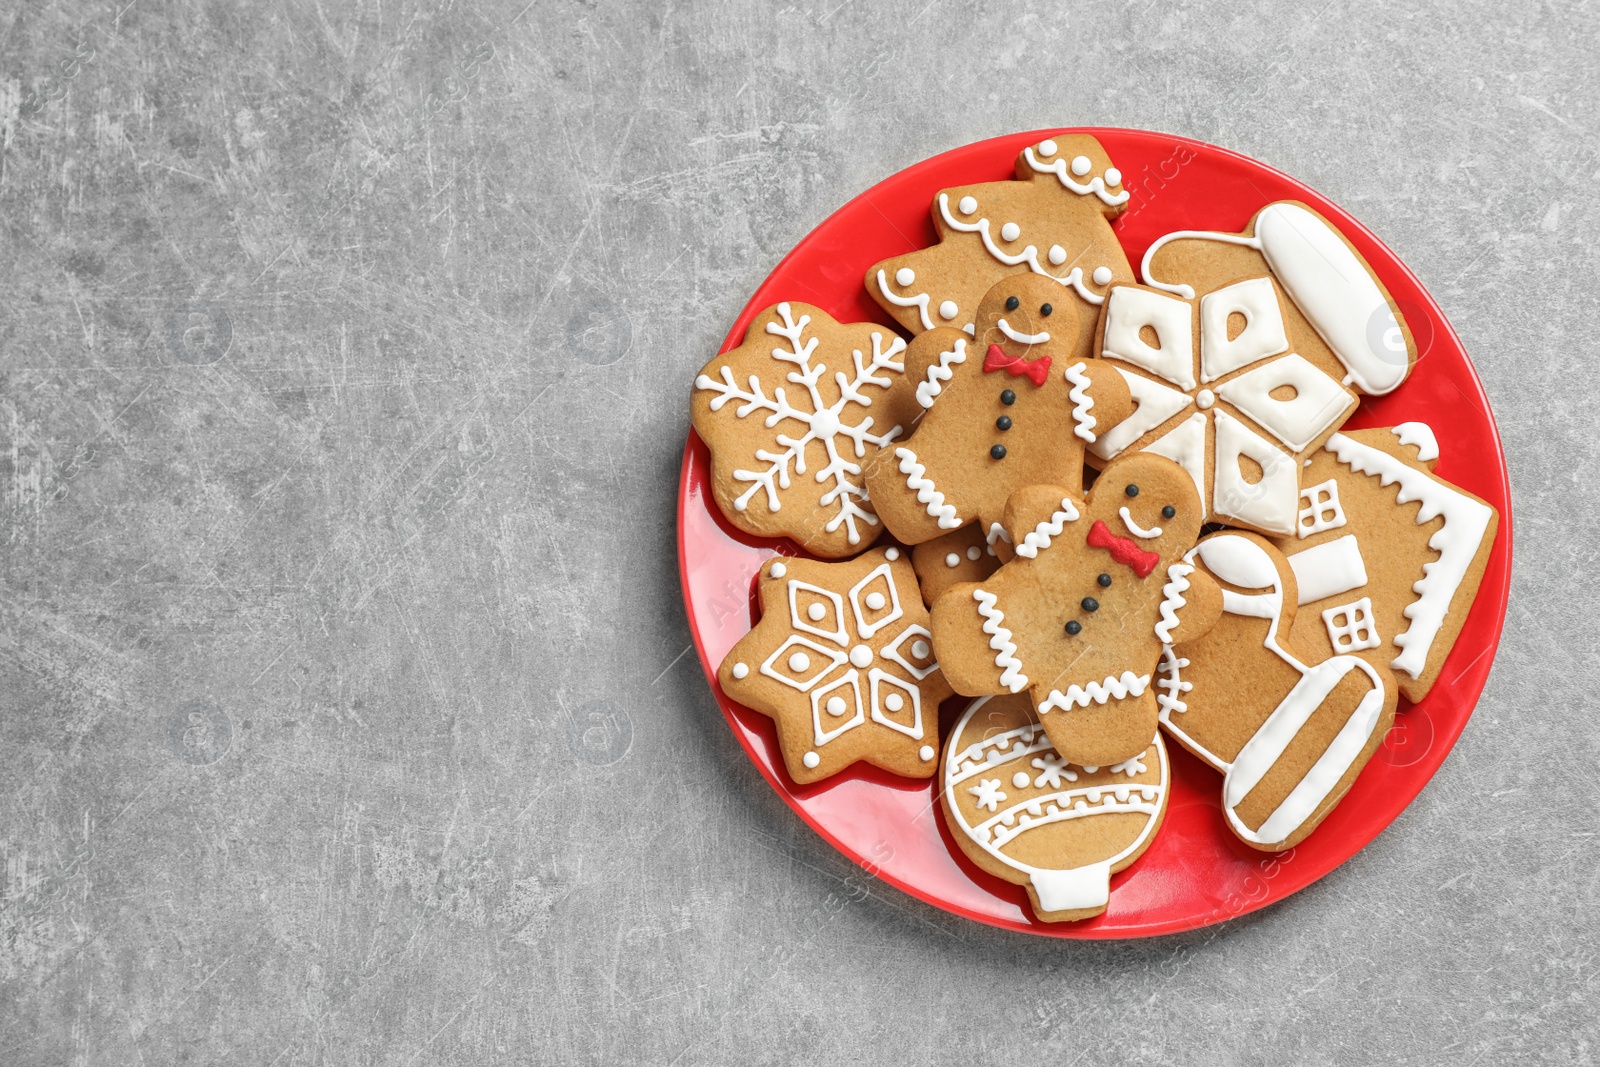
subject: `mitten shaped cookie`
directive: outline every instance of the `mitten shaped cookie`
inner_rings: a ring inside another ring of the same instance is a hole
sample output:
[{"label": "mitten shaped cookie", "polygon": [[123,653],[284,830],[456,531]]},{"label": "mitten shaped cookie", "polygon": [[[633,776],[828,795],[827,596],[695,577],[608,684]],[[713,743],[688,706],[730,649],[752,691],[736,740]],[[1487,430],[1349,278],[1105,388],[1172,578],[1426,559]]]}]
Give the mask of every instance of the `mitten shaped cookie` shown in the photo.
[{"label": "mitten shaped cookie", "polygon": [[[1296,567],[1265,538],[1228,530],[1203,539],[1184,559],[1197,569],[1191,580],[1207,575],[1222,589],[1222,616],[1206,634],[1174,634],[1175,646],[1165,650],[1156,684],[1162,726],[1188,749],[1224,774],[1222,807],[1230,828],[1243,842],[1267,852],[1291,848],[1309,835],[1342,799],[1387,734],[1397,708],[1397,688],[1379,656],[1327,655],[1295,625],[1302,580]],[[1314,583],[1331,579],[1307,565],[1303,581]]]},{"label": "mitten shaped cookie", "polygon": [[1016,493],[1007,508],[1005,523],[1016,539],[1016,557],[983,583],[955,585],[935,603],[932,614],[935,652],[953,689],[968,696],[1028,691],[1038,716],[1060,756],[1077,765],[1106,766],[1138,754],[1148,746],[1157,721],[1156,693],[1150,684],[1164,644],[1204,634],[1221,612],[1222,592],[1207,576],[1179,560],[1200,535],[1202,509],[1192,479],[1171,460],[1140,452],[1109,464],[1083,503],[1061,487],[1033,486]]},{"label": "mitten shaped cookie", "polygon": [[939,244],[877,263],[867,272],[865,284],[872,297],[912,335],[941,326],[973,331],[981,298],[1001,277],[1030,273],[1051,283],[1055,303],[1078,305],[1077,333],[1069,335],[1065,326],[1057,331],[1059,348],[1073,359],[1087,358],[1095,313],[1111,285],[1133,282],[1133,273],[1110,223],[1126,209],[1129,198],[1118,171],[1094,136],[1060,135],[1023,149],[1015,159],[1015,179],[946,189],[936,195],[931,210]]},{"label": "mitten shaped cookie", "polygon": [[762,312],[751,322],[742,345],[708,362],[697,377],[691,403],[694,427],[711,451],[712,495],[729,521],[745,532],[766,537],[789,536],[809,552],[827,558],[849,556],[869,546],[882,531],[863,486],[863,466],[883,447],[902,437],[919,411],[912,394],[915,385],[904,373],[905,342],[884,327],[870,323],[840,324],[818,307],[786,301]]},{"label": "mitten shaped cookie", "polygon": [[915,546],[977,521],[986,534],[1001,520],[1007,497],[1018,488],[1034,484],[1063,485],[1077,496],[1082,486],[1084,448],[1132,412],[1132,399],[1122,374],[1094,359],[1074,359],[1072,344],[1082,313],[1076,301],[1063,303],[1057,283],[1029,274],[1005,279],[986,293],[978,310],[976,338],[946,328],[918,335],[907,354],[906,375],[917,382],[914,399],[925,411],[909,438],[884,449],[866,469],[866,483],[875,511],[897,539]]},{"label": "mitten shaped cookie", "polygon": [[912,566],[898,548],[889,546],[840,564],[780,557],[765,564],[758,590],[762,615],[755,628],[732,648],[719,668],[719,684],[729,697],[774,719],[784,762],[792,779],[803,785],[821,780],[860,760],[907,777],[925,778],[934,774],[938,745],[938,706],[951,692],[931,651],[927,612],[920,599]]}]

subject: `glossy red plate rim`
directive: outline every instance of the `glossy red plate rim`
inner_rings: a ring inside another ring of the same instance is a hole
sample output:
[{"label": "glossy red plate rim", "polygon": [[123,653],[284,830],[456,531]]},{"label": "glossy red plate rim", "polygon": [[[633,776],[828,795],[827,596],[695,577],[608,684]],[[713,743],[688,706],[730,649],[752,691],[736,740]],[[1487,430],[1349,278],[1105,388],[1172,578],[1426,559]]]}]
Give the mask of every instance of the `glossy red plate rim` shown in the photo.
[{"label": "glossy red plate rim", "polygon": [[[1345,800],[1304,843],[1281,856],[1252,852],[1199,812],[1179,809],[1196,806],[1195,791],[1215,809],[1221,778],[1169,740],[1174,774],[1172,808],[1149,853],[1113,879],[1111,904],[1103,916],[1077,923],[1043,923],[1032,916],[1024,890],[977,869],[950,841],[931,782],[903,780],[868,767],[849,771],[816,786],[798,787],[781,767],[770,721],[721,693],[708,643],[732,645],[724,625],[732,621],[741,636],[752,625],[752,579],[762,560],[774,554],[801,555],[791,542],[754,539],[730,527],[701,491],[707,472],[706,447],[690,429],[681,467],[678,514],[680,580],[697,655],[724,716],[748,756],[783,800],[824,839],[874,876],[939,909],[1002,928],[1065,938],[1143,937],[1192,930],[1254,911],[1316,882],[1378,836],[1422,789],[1458,738],[1484,686],[1499,641],[1509,593],[1512,525],[1509,477],[1497,428],[1477,372],[1437,303],[1397,256],[1339,206],[1282,172],[1230,150],[1179,136],[1116,128],[1059,128],[996,137],[933,156],[883,180],[833,213],[793,248],[752,295],[718,353],[737,346],[754,314],[783,298],[804,299],[844,320],[889,322],[860,282],[872,262],[934,243],[927,207],[938,188],[1008,178],[1017,151],[1047,137],[1084,132],[1098,137],[1122,171],[1134,199],[1115,227],[1135,269],[1149,241],[1176,228],[1241,230],[1255,210],[1276,199],[1298,199],[1319,210],[1362,252],[1404,311],[1423,354],[1410,380],[1387,398],[1367,398],[1347,427],[1390,425],[1406,420],[1408,389],[1429,381],[1427,398],[1414,389],[1413,403],[1479,422],[1480,438],[1443,430],[1438,473],[1492,503],[1500,512],[1499,530],[1478,596],[1433,693],[1415,709],[1403,704],[1396,726]],[[720,586],[702,588],[689,555],[708,548],[714,529],[731,543],[720,547],[732,567]],[[845,840],[863,832],[855,817],[876,798],[888,814],[915,815],[869,844]],[[1177,820],[1190,828],[1189,852],[1169,842],[1167,867],[1147,867]],[[1218,884],[1167,886],[1160,878],[1198,876],[1205,862],[1214,862]],[[1118,894],[1131,892],[1132,883],[1157,905],[1124,916]],[[967,700],[956,697],[941,715],[941,739]],[[1177,225],[1163,218],[1173,207],[1203,201],[1207,207],[1189,206]],[[913,838],[914,854],[903,864],[893,844]],[[1221,176],[1195,190],[1195,169]],[[936,835],[947,855],[948,869],[928,844]],[[852,801],[827,807],[833,791],[847,791]],[[859,236],[874,227],[888,245]],[[704,593],[710,612],[696,609],[695,595]]]}]

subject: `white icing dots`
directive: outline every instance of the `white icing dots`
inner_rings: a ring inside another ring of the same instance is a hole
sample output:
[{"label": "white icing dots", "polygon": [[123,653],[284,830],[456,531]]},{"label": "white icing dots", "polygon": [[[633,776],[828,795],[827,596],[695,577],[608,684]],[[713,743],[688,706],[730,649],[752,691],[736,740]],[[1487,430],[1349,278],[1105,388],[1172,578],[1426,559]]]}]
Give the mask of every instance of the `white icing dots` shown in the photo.
[{"label": "white icing dots", "polygon": [[814,769],[820,764],[820,756],[814,751],[808,752],[803,756],[802,761],[807,768]]},{"label": "white icing dots", "polygon": [[926,641],[918,639],[914,642],[911,649],[913,657],[919,660],[926,659],[931,651],[930,647]]},{"label": "white icing dots", "polygon": [[1030,783],[1030,777],[1027,772],[1019,771],[1013,775],[1012,782],[1013,786],[1019,789],[1027,787]]},{"label": "white icing dots", "polygon": [[904,706],[904,699],[897,693],[889,693],[884,700],[884,705],[890,712],[899,712]]},{"label": "white icing dots", "polygon": [[971,546],[966,551],[967,558],[972,561],[976,561],[980,559],[982,555],[982,550],[976,546]]},{"label": "white icing dots", "polygon": [[1118,168],[1112,167],[1105,172],[1104,179],[1107,186],[1116,186],[1121,184],[1121,173]]},{"label": "white icing dots", "polygon": [[787,664],[790,670],[796,673],[807,671],[810,665],[810,660],[808,655],[802,652],[795,652],[788,659]]},{"label": "white icing dots", "polygon": [[1063,246],[1056,244],[1051,247],[1048,252],[1048,257],[1051,264],[1058,266],[1065,262],[1067,258],[1067,253]]},{"label": "white icing dots", "polygon": [[900,553],[898,549],[890,546],[886,551],[885,555],[886,559],[892,562],[899,559]]},{"label": "white icing dots", "polygon": [[807,609],[807,616],[813,621],[821,621],[826,614],[826,608],[822,603],[818,602],[810,605]]},{"label": "white icing dots", "polygon": [[948,321],[954,319],[957,315],[959,311],[958,305],[954,301],[946,300],[940,304],[938,311],[942,318]]},{"label": "white icing dots", "polygon": [[976,199],[969,195],[962,197],[958,203],[958,210],[965,215],[972,215],[977,209],[978,205]]},{"label": "white icing dots", "polygon": [[831,715],[837,717],[844,715],[846,711],[846,702],[841,696],[835,696],[828,699],[825,706],[827,712]]},{"label": "white icing dots", "polygon": [[774,578],[782,578],[786,573],[786,568],[784,564],[780,562],[774,562],[769,571],[770,576]]},{"label": "white icing dots", "polygon": [[1041,155],[1046,156],[1052,156],[1056,154],[1058,149],[1057,143],[1051,138],[1041,142],[1037,147]]},{"label": "white icing dots", "polygon": [[934,757],[935,751],[931,745],[923,745],[919,751],[919,757],[924,761],[931,761]]},{"label": "white icing dots", "polygon": [[849,654],[849,659],[852,665],[858,668],[865,668],[871,664],[873,657],[873,652],[869,647],[863,644],[858,644],[852,648]]},{"label": "white icing dots", "polygon": [[1093,282],[1097,285],[1103,286],[1110,283],[1113,277],[1112,269],[1102,266],[1095,269],[1092,275]]},{"label": "white icing dots", "polygon": [[945,557],[946,566],[950,568],[955,568],[960,564],[961,558],[959,554],[952,552]]},{"label": "white icing dots", "polygon": [[1020,235],[1020,228],[1015,222],[1006,222],[1001,229],[1001,235],[1002,239],[1009,242],[1017,240]]},{"label": "white icing dots", "polygon": [[736,679],[743,679],[749,675],[749,668],[747,664],[741,662],[735,664],[731,671],[732,677]]},{"label": "white icing dots", "polygon": [[1202,410],[1206,410],[1212,407],[1215,401],[1214,393],[1209,389],[1202,389],[1196,394],[1195,401],[1198,407]]},{"label": "white icing dots", "polygon": [[873,611],[882,610],[886,603],[886,599],[882,593],[874,591],[868,594],[865,599],[866,606]]},{"label": "white icing dots", "polygon": [[1079,155],[1072,160],[1071,166],[1072,172],[1076,175],[1081,177],[1089,172],[1092,166],[1090,159],[1087,156]]},{"label": "white icing dots", "polygon": [[915,280],[916,276],[914,271],[908,267],[902,267],[896,272],[895,279],[900,286],[910,286]]}]

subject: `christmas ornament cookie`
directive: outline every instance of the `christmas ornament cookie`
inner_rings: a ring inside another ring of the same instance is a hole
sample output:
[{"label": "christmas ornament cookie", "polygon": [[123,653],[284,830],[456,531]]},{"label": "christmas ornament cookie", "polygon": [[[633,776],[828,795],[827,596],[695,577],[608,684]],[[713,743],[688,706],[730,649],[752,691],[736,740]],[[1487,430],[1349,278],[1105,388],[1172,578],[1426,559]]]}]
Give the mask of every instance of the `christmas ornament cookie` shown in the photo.
[{"label": "christmas ornament cookie", "polygon": [[[979,525],[971,524],[916,546],[910,551],[924,602],[930,607],[945,590],[958,583],[983,581],[997,569],[1002,561]],[[998,540],[1001,532],[997,529],[992,536]]]},{"label": "christmas ornament cookie", "polygon": [[939,244],[874,264],[866,273],[865,287],[884,309],[912,334],[943,326],[973,332],[981,299],[1004,276],[1027,273],[1051,282],[1054,302],[1076,304],[1087,313],[1076,317],[1079,332],[1058,341],[1071,358],[1086,359],[1093,316],[1110,285],[1134,281],[1133,272],[1109,223],[1125,210],[1129,198],[1118,171],[1094,136],[1063,135],[1023,149],[1015,163],[1016,179],[945,189],[934,198],[932,216]]},{"label": "christmas ornament cookie", "polygon": [[[1282,328],[1291,350],[1329,376],[1366,395],[1386,395],[1404,382],[1417,358],[1416,344],[1393,298],[1356,249],[1329,221],[1303,203],[1280,200],[1261,209],[1241,235],[1189,229],[1166,234],[1147,248],[1140,270],[1147,286],[1204,304],[1207,297],[1244,279],[1270,273],[1289,296]],[[1248,303],[1228,297],[1229,312],[1252,318]]]},{"label": "christmas ornament cookie", "polygon": [[1022,486],[1045,483],[1065,485],[1075,492],[1082,486],[1084,449],[1129,415],[1133,405],[1122,374],[1098,360],[1076,358],[1071,343],[1085,314],[1077,301],[1062,301],[1058,284],[1028,273],[1004,279],[985,294],[976,314],[976,337],[948,328],[918,335],[906,356],[906,376],[916,382],[914,400],[925,411],[912,433],[879,453],[866,470],[866,483],[878,515],[900,542],[919,545],[976,521],[987,536],[1001,516],[1009,493]]},{"label": "christmas ornament cookie", "polygon": [[1139,753],[1114,765],[1086,767],[1069,763],[1053,747],[1025,697],[1007,695],[978,699],[967,708],[949,737],[943,758],[942,805],[953,839],[974,864],[1002,879],[1026,886],[1035,914],[1044,921],[1073,921],[1101,914],[1108,903],[1110,876],[1132,864],[1154,839],[1166,811],[1169,775],[1167,756],[1159,734]]},{"label": "christmas ornament cookie", "polygon": [[863,468],[881,449],[904,437],[919,409],[905,371],[905,341],[877,324],[840,324],[819,308],[797,302],[783,302],[763,312],[749,325],[743,345],[708,362],[697,377],[691,403],[693,425],[711,452],[713,495],[726,518],[741,530],[763,537],[789,536],[812,554],[828,558],[853,555],[870,545],[882,531],[862,480]]},{"label": "christmas ornament cookie", "polygon": [[1191,478],[1170,459],[1137,452],[1106,467],[1084,502],[1062,487],[1034,486],[1017,492],[1006,510],[1005,526],[1013,537],[1016,557],[983,583],[956,585],[939,598],[932,611],[934,647],[951,687],[972,696],[1026,691],[1059,755],[1076,764],[1110,765],[1142,752],[1157,727],[1157,693],[1150,683],[1164,645],[1206,632],[1221,610],[1222,592],[1202,573],[1179,561],[1200,535],[1202,510]]},{"label": "christmas ornament cookie", "polygon": [[1222,808],[1230,828],[1243,842],[1267,852],[1290,848],[1308,836],[1342,798],[1384,738],[1393,720],[1399,694],[1385,671],[1359,655],[1326,655],[1299,638],[1296,623],[1299,584],[1289,560],[1266,539],[1246,533],[1222,532],[1207,537],[1185,556],[1185,563],[1215,581],[1222,590],[1222,615],[1209,631],[1191,638],[1182,634],[1164,651],[1156,684],[1162,726],[1185,747],[1223,773]]},{"label": "christmas ornament cookie", "polygon": [[840,564],[778,556],[764,565],[759,581],[760,621],[728,654],[719,670],[719,684],[729,697],[774,719],[785,764],[792,779],[802,785],[825,779],[859,760],[914,779],[932,776],[937,762],[939,702],[952,694],[933,655],[927,617],[910,562],[898,548],[889,546]]},{"label": "christmas ornament cookie", "polygon": [[1191,475],[1212,520],[1272,534],[1293,533],[1303,457],[1316,448],[1353,413],[1359,401],[1353,391],[1296,352],[1285,327],[1289,308],[1279,285],[1268,275],[1242,279],[1193,301],[1144,286],[1117,286],[1111,290],[1097,333],[1096,348],[1102,362],[1118,367],[1138,405],[1134,415],[1089,445],[1097,462],[1142,449],[1178,462]]},{"label": "christmas ornament cookie", "polygon": [[1419,703],[1432,687],[1461,630],[1478,589],[1498,527],[1498,514],[1490,505],[1432,474],[1440,450],[1432,429],[1422,422],[1409,422],[1393,428],[1335,433],[1305,468],[1295,535],[1277,540],[1299,579],[1300,620],[1295,631],[1323,655],[1369,651],[1394,672],[1402,695]]}]

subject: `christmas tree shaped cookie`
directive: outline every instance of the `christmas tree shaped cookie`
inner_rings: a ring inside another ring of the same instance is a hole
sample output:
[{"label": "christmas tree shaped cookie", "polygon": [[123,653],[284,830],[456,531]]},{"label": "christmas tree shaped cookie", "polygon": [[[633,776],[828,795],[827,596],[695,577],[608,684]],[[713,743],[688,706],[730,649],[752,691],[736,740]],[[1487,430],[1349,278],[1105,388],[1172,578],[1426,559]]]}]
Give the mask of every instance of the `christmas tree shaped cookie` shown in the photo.
[{"label": "christmas tree shaped cookie", "polygon": [[[914,334],[942,326],[973,332],[980,299],[1002,277],[1026,272],[1048,280],[1056,286],[1055,303],[1080,302],[1090,313],[1098,308],[1111,285],[1133,282],[1132,270],[1109,223],[1125,210],[1129,197],[1118,171],[1094,136],[1062,135],[1025,148],[1016,158],[1016,179],[945,189],[936,196],[931,210],[939,244],[879,262],[868,270],[865,281],[868,291],[906,330]],[[1078,336],[1062,338],[1068,353],[1077,360],[1087,357],[1092,313],[1077,318],[1084,328]]]}]

